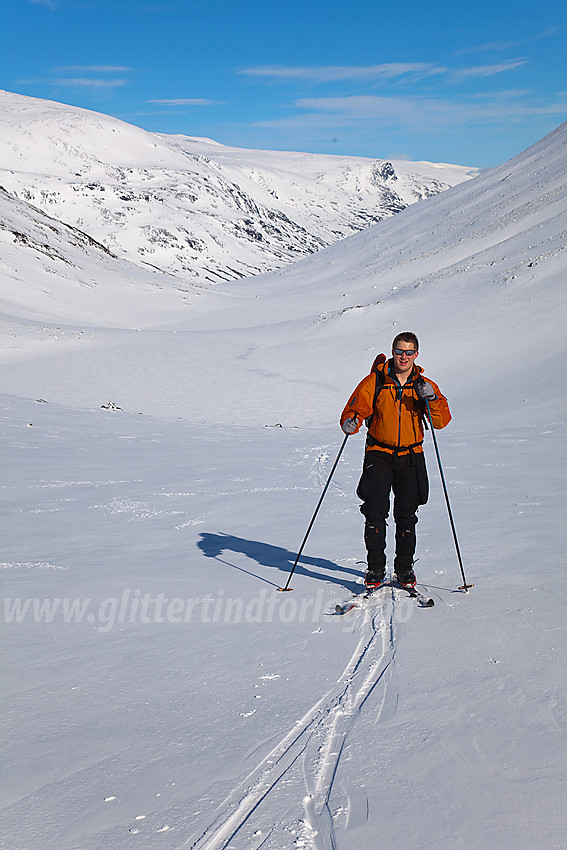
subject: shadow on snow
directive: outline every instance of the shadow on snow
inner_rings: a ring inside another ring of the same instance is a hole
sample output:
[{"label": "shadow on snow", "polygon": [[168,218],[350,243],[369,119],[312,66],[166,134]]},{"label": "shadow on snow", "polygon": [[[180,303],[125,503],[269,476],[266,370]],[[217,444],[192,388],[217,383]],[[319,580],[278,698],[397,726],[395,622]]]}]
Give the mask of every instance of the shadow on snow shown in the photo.
[{"label": "shadow on snow", "polygon": [[[281,586],[220,557],[222,553],[229,551],[243,554],[263,566],[279,570],[288,576],[298,554],[281,547],[257,541],[249,540],[228,534],[220,533],[216,534],[203,532],[197,545],[205,557],[214,558],[232,567],[255,577],[275,587]],[[360,576],[360,570],[345,567],[323,558],[310,557],[303,554],[294,572],[294,577],[300,575],[338,585],[352,591],[359,589],[359,584],[337,575],[338,572],[347,573],[353,576]],[[313,566],[316,570],[308,569]]]}]

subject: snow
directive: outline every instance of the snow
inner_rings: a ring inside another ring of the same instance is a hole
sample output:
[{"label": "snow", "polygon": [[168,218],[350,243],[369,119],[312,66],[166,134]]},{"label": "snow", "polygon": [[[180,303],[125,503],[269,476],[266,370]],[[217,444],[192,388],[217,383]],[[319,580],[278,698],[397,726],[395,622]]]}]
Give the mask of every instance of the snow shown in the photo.
[{"label": "snow", "polygon": [[176,275],[175,286],[207,282],[215,284],[272,270],[393,214],[413,203],[473,176],[477,169],[444,164],[391,162],[361,158],[234,149],[197,138],[152,134],[113,118],[67,105],[0,92],[0,187],[71,226],[83,230],[116,255],[134,265],[133,271],[155,269],[170,287],[169,274]]},{"label": "snow", "polygon": [[[72,227],[8,194],[2,200],[3,351],[2,414],[4,529],[3,690],[6,846],[18,850],[132,848],[265,850],[392,847],[478,850],[563,847],[566,770],[564,535],[565,394],[559,375],[564,357],[565,125],[521,156],[280,270],[215,287],[199,281],[182,295],[175,275],[162,276],[110,255]],[[448,396],[454,420],[437,435],[467,577],[475,587],[464,595],[432,443],[425,435],[432,495],[418,522],[418,577],[437,605],[423,610],[402,592],[388,590],[364,610],[337,617],[333,607],[361,587],[362,520],[354,493],[362,462],[363,439],[349,438],[287,594],[280,593],[343,439],[336,420],[352,389],[398,330],[408,328],[421,337],[420,363]],[[12,239],[14,229],[43,249]]]}]

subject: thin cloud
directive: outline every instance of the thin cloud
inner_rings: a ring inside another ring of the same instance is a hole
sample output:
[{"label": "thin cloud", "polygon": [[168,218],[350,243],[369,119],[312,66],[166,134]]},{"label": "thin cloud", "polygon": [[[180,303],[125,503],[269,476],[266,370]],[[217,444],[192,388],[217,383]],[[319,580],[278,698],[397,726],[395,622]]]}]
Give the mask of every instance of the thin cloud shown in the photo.
[{"label": "thin cloud", "polygon": [[540,32],[533,33],[522,40],[496,40],[483,44],[463,48],[456,51],[451,55],[456,56],[493,51],[506,50],[519,47],[521,45],[552,37],[558,34],[561,30],[561,26],[555,25]]},{"label": "thin cloud", "polygon": [[483,101],[479,99],[451,99],[411,97],[385,97],[368,95],[363,96],[320,98],[302,98],[293,105],[298,109],[307,111],[286,118],[263,122],[258,122],[255,126],[269,127],[277,129],[322,128],[376,124],[399,127],[424,132],[438,130],[442,127],[472,124],[479,122],[501,123],[508,121],[520,121],[529,116],[538,115],[563,115],[567,104],[562,99],[547,104],[510,99],[495,100],[490,97]]},{"label": "thin cloud", "polygon": [[522,57],[489,64],[484,64],[461,68],[454,68],[428,63],[415,62],[407,63],[398,62],[371,66],[267,66],[251,67],[239,70],[238,74],[274,81],[286,82],[295,80],[316,84],[327,84],[341,82],[364,82],[377,84],[392,81],[408,84],[433,76],[444,77],[450,83],[457,84],[472,80],[490,77],[506,72],[513,71],[527,64],[528,60]]},{"label": "thin cloud", "polygon": [[469,94],[468,97],[475,99],[491,100],[500,99],[504,99],[508,100],[512,98],[526,97],[533,93],[528,89],[502,89],[504,90],[493,91],[474,94]]},{"label": "thin cloud", "polygon": [[[19,81],[43,85],[65,87],[89,88],[99,90],[119,88],[129,84],[126,78],[86,76],[59,76],[29,81]],[[53,69],[53,73],[60,74],[64,72],[71,74],[75,73],[86,74],[96,73],[103,74],[130,73],[132,69],[124,66],[102,65],[92,65],[90,66],[63,66]]]},{"label": "thin cloud", "polygon": [[124,79],[113,79],[82,78],[58,78],[46,82],[51,85],[70,87],[78,87],[102,89],[115,88],[121,87],[128,84],[128,81]]},{"label": "thin cloud", "polygon": [[33,4],[43,6],[51,11],[56,11],[59,4],[53,0],[29,0]]},{"label": "thin cloud", "polygon": [[128,73],[132,71],[130,67],[103,65],[94,65],[92,66],[64,66],[56,69],[57,73],[65,72],[70,73]]},{"label": "thin cloud", "polygon": [[216,105],[219,103],[213,100],[198,98],[188,98],[184,99],[151,99],[145,102],[163,105],[177,106],[194,105]]},{"label": "thin cloud", "polygon": [[511,49],[520,46],[520,41],[494,41],[481,45],[468,47],[456,51],[451,55],[455,56],[472,54],[476,53],[494,51]]},{"label": "thin cloud", "polygon": [[482,65],[451,71],[452,80],[456,82],[493,76],[505,72],[514,70],[528,63],[527,58],[520,58],[509,60],[499,63],[487,65]]},{"label": "thin cloud", "polygon": [[348,124],[378,120],[389,125],[401,125],[415,127],[421,126],[425,122],[444,123],[448,121],[452,123],[462,118],[462,109],[453,101],[432,98],[406,97],[387,97],[371,95],[358,95],[360,96],[325,98],[304,98],[296,101],[295,107],[305,110],[311,110],[311,114],[299,115],[295,117],[300,121],[320,118],[336,123],[344,122]]},{"label": "thin cloud", "polygon": [[375,66],[302,66],[294,67],[272,66],[261,66],[242,69],[238,73],[244,75],[267,78],[274,80],[285,80],[300,79],[316,83],[325,83],[341,81],[357,81],[364,80],[371,81],[393,79],[409,75],[427,76],[444,73],[447,69],[428,63],[389,63]]},{"label": "thin cloud", "polygon": [[535,39],[541,39],[551,37],[561,32],[562,31],[562,27],[558,25],[555,25],[539,33],[534,36]]}]

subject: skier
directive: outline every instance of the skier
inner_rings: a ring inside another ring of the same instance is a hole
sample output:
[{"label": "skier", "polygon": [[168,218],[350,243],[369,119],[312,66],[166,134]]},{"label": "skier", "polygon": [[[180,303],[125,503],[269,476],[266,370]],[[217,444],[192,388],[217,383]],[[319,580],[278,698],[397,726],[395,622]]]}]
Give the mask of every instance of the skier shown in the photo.
[{"label": "skier", "polygon": [[431,413],[432,426],[438,429],[445,427],[452,420],[447,401],[433,381],[423,377],[423,369],[415,363],[418,353],[418,339],[413,332],[397,334],[392,345],[392,357],[376,366],[358,385],[344,409],[340,421],[343,432],[350,435],[356,433],[365,419],[368,429],[362,475],[356,493],[363,502],[360,509],[365,518],[364,538],[367,554],[366,587],[371,590],[380,586],[385,577],[386,557],[386,522],[390,509],[390,491],[394,494],[393,514],[396,528],[394,571],[398,581],[407,588],[415,587],[414,560],[418,506],[427,503],[429,486],[423,449],[424,425],[427,399]]}]

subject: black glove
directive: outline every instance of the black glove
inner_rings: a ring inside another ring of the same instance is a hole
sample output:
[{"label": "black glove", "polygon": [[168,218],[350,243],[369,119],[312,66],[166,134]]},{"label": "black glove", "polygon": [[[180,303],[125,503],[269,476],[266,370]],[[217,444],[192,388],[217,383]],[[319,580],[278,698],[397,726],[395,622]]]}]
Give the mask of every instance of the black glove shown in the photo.
[{"label": "black glove", "polygon": [[436,394],[433,386],[422,378],[421,378],[416,381],[415,386],[418,397],[423,401],[431,401],[436,399]]}]

